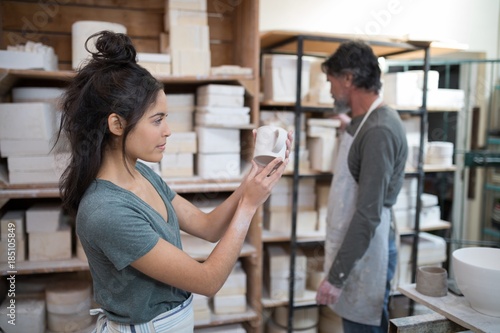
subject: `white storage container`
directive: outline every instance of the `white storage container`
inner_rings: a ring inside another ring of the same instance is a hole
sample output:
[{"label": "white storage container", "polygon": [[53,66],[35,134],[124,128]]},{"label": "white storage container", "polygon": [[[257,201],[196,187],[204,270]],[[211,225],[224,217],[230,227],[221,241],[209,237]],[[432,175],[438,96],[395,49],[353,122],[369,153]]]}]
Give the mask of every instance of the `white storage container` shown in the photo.
[{"label": "white storage container", "polygon": [[197,163],[196,165],[197,173],[200,177],[210,179],[225,179],[238,177],[241,175],[240,154],[238,153],[212,153],[208,154],[202,153],[197,153]]},{"label": "white storage container", "polygon": [[220,95],[243,96],[245,91],[244,87],[236,85],[211,84],[210,84],[198,87],[197,91],[197,95],[202,95],[211,94]]},{"label": "white storage container", "polygon": [[[263,85],[264,97],[264,101],[269,102],[295,102],[296,98],[297,76],[297,56],[291,55],[265,55],[263,58],[264,63],[263,76],[264,80]],[[310,59],[303,57],[302,59],[301,98],[303,98],[309,93],[310,71]]]},{"label": "white storage container", "polygon": [[[73,69],[76,69],[83,65],[85,61],[91,57],[91,55],[85,48],[85,44],[88,38],[92,35],[103,30],[108,30],[113,32],[126,34],[127,30],[125,26],[121,24],[103,21],[98,21],[85,20],[74,22],[72,26],[72,65]],[[86,44],[90,52],[96,52],[95,43],[96,39],[95,37]]]},{"label": "white storage container", "polygon": [[[402,107],[414,108],[422,106],[423,71],[405,71],[407,72],[387,73],[383,75],[383,85],[382,89],[385,102],[390,105]],[[438,88],[439,76],[439,72],[435,71],[428,71],[428,93],[432,92]]]},{"label": "white storage container", "polygon": [[17,87],[12,89],[12,99],[14,103],[19,103],[42,102],[57,103],[65,90],[61,88],[35,87]]},{"label": "white storage container", "polygon": [[169,54],[155,53],[145,53],[137,52],[137,63],[141,66],[148,70],[151,74],[156,75],[171,75],[171,58]]},{"label": "white storage container", "polygon": [[189,177],[194,175],[194,154],[190,153],[164,153],[163,157],[160,163],[161,176],[166,177]]},{"label": "white storage container", "polygon": [[24,140],[28,139],[41,140],[51,140],[57,131],[56,116],[56,110],[53,104],[49,103],[0,103],[0,140],[7,139],[13,139]]},{"label": "white storage container", "polygon": [[197,153],[197,136],[196,132],[174,132],[171,136],[167,138],[167,144],[165,145],[165,149],[164,153]]},{"label": "white storage container", "polygon": [[230,114],[232,113],[222,114],[207,113],[195,112],[195,125],[210,125],[233,126],[239,126],[248,125],[250,122],[250,116],[247,114]]},{"label": "white storage container", "polygon": [[26,52],[22,51],[6,50],[0,50],[0,59],[1,67],[11,69],[39,69],[49,71],[58,71],[58,57],[53,52],[42,53]]},{"label": "white storage container", "polygon": [[196,132],[198,137],[198,153],[240,153],[241,146],[240,145],[240,133],[239,129],[227,129],[219,128],[201,127],[201,126],[196,128]]}]

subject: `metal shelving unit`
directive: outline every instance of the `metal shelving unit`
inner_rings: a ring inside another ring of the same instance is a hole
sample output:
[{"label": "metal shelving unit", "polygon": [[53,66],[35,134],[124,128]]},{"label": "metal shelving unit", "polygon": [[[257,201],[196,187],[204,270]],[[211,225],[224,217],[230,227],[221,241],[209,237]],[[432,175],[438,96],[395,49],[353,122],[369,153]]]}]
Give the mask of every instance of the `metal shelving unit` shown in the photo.
[{"label": "metal shelving unit", "polygon": [[[328,108],[303,105],[301,100],[302,62],[304,56],[320,56],[325,57],[333,53],[340,43],[353,39],[359,39],[359,37],[349,36],[342,36],[278,31],[267,33],[261,36],[261,59],[263,54],[293,54],[297,56],[296,98],[292,109],[289,105],[285,110],[295,113],[295,129],[301,128],[301,117],[308,112],[331,112],[332,110]],[[292,214],[290,244],[291,251],[290,258],[289,292],[288,303],[288,332],[293,332],[293,309],[300,307],[316,306],[316,303],[304,303],[296,304],[294,297],[295,259],[299,242],[296,235],[298,188],[299,181],[302,176],[299,172],[300,131],[296,130],[294,141],[294,156],[292,200]],[[429,68],[430,42],[409,43],[386,40],[365,40],[373,49],[375,54],[380,57],[389,57],[412,52],[423,54],[424,68],[424,93],[421,107],[415,110],[401,110],[401,113],[408,113],[420,116],[422,132],[427,121],[426,97],[427,73]],[[420,150],[418,160],[419,162],[415,170],[408,174],[409,177],[418,177],[417,209],[414,231],[408,235],[414,237],[412,253],[412,276],[413,282],[415,277],[418,248],[418,242],[420,226],[420,213],[421,207],[420,196],[423,190],[424,167],[423,162],[423,151]],[[423,133],[421,133],[420,143],[422,147],[424,142]],[[265,109],[265,105],[261,105],[261,109]]]}]

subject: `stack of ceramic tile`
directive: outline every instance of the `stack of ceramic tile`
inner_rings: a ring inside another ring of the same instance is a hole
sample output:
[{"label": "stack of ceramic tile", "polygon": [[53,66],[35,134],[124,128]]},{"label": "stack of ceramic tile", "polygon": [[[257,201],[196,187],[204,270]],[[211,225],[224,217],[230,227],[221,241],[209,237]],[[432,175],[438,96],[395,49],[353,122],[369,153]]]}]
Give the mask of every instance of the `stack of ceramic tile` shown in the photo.
[{"label": "stack of ceramic tile", "polygon": [[21,210],[9,210],[0,218],[0,232],[1,236],[0,241],[0,263],[15,262],[22,262],[26,260],[26,244],[25,221],[25,211]]},{"label": "stack of ceramic tile", "polygon": [[13,89],[13,103],[0,103],[0,152],[2,157],[7,157],[7,164],[9,172],[9,183],[14,184],[27,184],[58,183],[60,176],[67,165],[70,157],[69,153],[65,151],[64,137],[59,141],[59,145],[54,148],[54,140],[58,132],[60,115],[57,109],[57,101],[64,90],[57,88],[38,88],[26,87]]},{"label": "stack of ceramic tile", "polygon": [[428,142],[427,149],[425,157],[425,164],[439,166],[451,166],[453,163],[454,144],[450,142],[436,141]]},{"label": "stack of ceramic tile", "polygon": [[202,295],[193,293],[193,298],[192,303],[193,301],[194,322],[195,326],[198,325],[203,325],[209,323],[211,320],[211,313],[209,305],[209,297]]},{"label": "stack of ceramic tile", "polygon": [[310,155],[311,169],[320,172],[333,172],[333,159],[336,142],[337,128],[340,127],[340,120],[328,119],[310,118],[307,122],[308,128],[307,132],[308,138],[308,147]]},{"label": "stack of ceramic tile", "polygon": [[[409,178],[404,180],[403,186],[397,198],[397,200],[393,207],[394,215],[397,227],[401,230],[410,229],[414,228],[416,213],[417,191],[418,182],[416,178]],[[441,220],[441,210],[439,205],[437,196],[427,193],[423,193],[420,198],[421,202],[420,223],[420,227],[432,224]]]},{"label": "stack of ceramic tile", "polygon": [[194,175],[194,156],[197,151],[197,136],[193,129],[194,94],[167,94],[167,104],[168,116],[167,121],[172,132],[171,136],[167,140],[163,158],[161,162],[161,175],[164,177],[190,177]]},{"label": "stack of ceramic tile", "polygon": [[94,318],[90,315],[89,311],[91,307],[91,286],[90,282],[81,280],[62,280],[47,286],[46,290],[47,326],[50,332],[79,332],[85,330],[86,333],[93,323]]},{"label": "stack of ceramic tile", "polygon": [[240,262],[238,261],[222,287],[213,298],[212,302],[213,306],[213,310],[215,314],[224,314],[243,313],[247,310],[246,297],[246,290],[247,281],[246,274],[242,267]]},{"label": "stack of ceramic tile", "polygon": [[226,179],[240,176],[241,172],[240,152],[241,148],[240,143],[240,133],[239,129],[214,128],[208,127],[197,127],[196,131],[198,138],[197,173],[200,177],[205,178],[219,179],[221,178]]},{"label": "stack of ceramic tile", "polygon": [[141,66],[148,70],[151,74],[156,75],[171,75],[171,57],[169,54],[159,53],[151,53],[137,52],[137,63]]},{"label": "stack of ceramic tile", "polygon": [[[290,249],[282,245],[268,245],[266,248],[264,260],[264,283],[269,293],[270,298],[275,299],[283,300],[288,298],[289,291],[290,269]],[[294,296],[300,299],[304,295],[306,280],[306,268],[307,270],[306,257],[300,248],[296,251],[294,279]]]},{"label": "stack of ceramic tile", "polygon": [[[273,189],[271,194],[265,205],[264,216],[264,228],[269,231],[282,233],[290,235],[291,229],[293,178],[281,178]],[[296,235],[301,236],[305,236],[318,233],[318,213],[316,209],[316,197],[315,180],[311,178],[300,180],[298,191]]]},{"label": "stack of ceramic tile", "polygon": [[165,0],[165,29],[168,34],[168,43],[171,56],[172,72],[173,75],[210,75],[211,58],[208,21],[207,18],[207,4],[206,0],[192,0],[188,1],[176,0]]},{"label": "stack of ceramic tile", "polygon": [[62,215],[62,209],[60,204],[42,203],[37,203],[26,210],[26,230],[28,234],[28,257],[30,261],[46,261],[70,259],[72,255],[72,235],[71,228],[67,223],[64,215]]},{"label": "stack of ceramic tile", "polygon": [[249,117],[250,108],[244,106],[244,87],[235,85],[210,84],[202,86],[197,89],[197,104],[195,116],[195,122],[197,126],[210,125],[236,126],[243,125],[248,125],[250,122],[250,115]]},{"label": "stack of ceramic tile", "polygon": [[[268,125],[272,125],[286,129],[288,131],[294,131],[294,139],[298,131],[300,137],[299,144],[299,170],[301,173],[310,171],[309,152],[306,143],[306,126],[305,117],[301,117],[300,130],[295,132],[295,114],[292,112],[270,111],[260,111],[260,126]],[[294,147],[295,141],[291,148],[292,150],[289,156],[289,162],[286,169],[286,172],[293,172],[295,155]]]}]

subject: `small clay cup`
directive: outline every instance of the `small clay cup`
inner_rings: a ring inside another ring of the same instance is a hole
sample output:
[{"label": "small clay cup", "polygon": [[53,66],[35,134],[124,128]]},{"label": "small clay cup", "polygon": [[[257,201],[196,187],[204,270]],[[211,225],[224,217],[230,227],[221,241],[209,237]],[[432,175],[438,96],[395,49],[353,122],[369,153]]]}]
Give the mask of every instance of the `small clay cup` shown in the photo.
[{"label": "small clay cup", "polygon": [[418,268],[416,279],[416,290],[420,293],[427,296],[436,297],[442,297],[447,295],[447,291],[448,287],[447,282],[447,273],[446,269],[440,267],[432,266],[422,266]]}]

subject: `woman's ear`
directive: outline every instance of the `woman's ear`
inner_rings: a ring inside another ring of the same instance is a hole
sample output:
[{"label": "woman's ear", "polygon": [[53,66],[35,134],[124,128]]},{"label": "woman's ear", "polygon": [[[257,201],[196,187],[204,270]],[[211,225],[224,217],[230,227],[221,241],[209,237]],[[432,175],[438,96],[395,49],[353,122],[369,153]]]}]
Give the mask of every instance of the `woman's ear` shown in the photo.
[{"label": "woman's ear", "polygon": [[117,114],[113,113],[108,116],[108,126],[111,133],[117,136],[121,136],[123,133],[125,125],[125,122],[123,118]]}]

